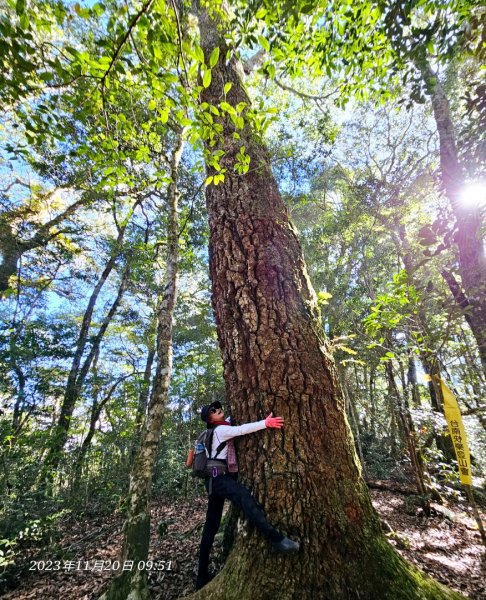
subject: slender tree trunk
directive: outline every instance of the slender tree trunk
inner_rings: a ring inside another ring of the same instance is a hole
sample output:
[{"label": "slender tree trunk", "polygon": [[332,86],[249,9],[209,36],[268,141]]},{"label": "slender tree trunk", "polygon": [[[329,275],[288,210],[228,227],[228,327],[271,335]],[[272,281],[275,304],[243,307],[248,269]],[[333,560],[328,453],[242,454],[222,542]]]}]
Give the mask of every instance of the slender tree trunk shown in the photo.
[{"label": "slender tree trunk", "polygon": [[457,229],[455,240],[459,253],[459,271],[464,292],[452,284],[449,276],[446,280],[458,305],[462,306],[464,296],[468,306],[467,321],[477,342],[483,368],[486,373],[486,260],[481,235],[482,217],[481,206],[467,205],[461,201],[461,194],[464,190],[465,179],[458,157],[455,132],[450,113],[449,103],[438,77],[431,68],[426,57],[418,63],[428,93],[430,97],[439,136],[441,176],[443,188],[455,215]]},{"label": "slender tree trunk", "polygon": [[385,370],[387,385],[387,395],[388,405],[390,413],[389,440],[390,456],[395,464],[398,460],[399,456],[401,455],[404,437],[404,433],[399,426],[400,422],[399,417],[399,399],[395,393],[393,382],[390,376],[389,365],[388,362],[385,366]]},{"label": "slender tree trunk", "polygon": [[75,471],[73,490],[79,489],[83,466],[92,441],[96,432],[96,425],[104,408],[111,399],[119,384],[128,378],[133,376],[136,373],[131,373],[118,379],[110,388],[104,398],[100,402],[94,397],[90,417],[90,423],[88,431],[82,443],[78,458],[77,459],[74,471]]},{"label": "slender tree trunk", "polygon": [[425,481],[424,462],[423,457],[416,443],[416,438],[415,429],[404,394],[400,394],[395,379],[391,362],[386,362],[386,372],[389,383],[389,388],[395,399],[399,417],[411,464],[419,495],[423,497],[423,507],[427,515],[430,513],[430,503],[427,488]]},{"label": "slender tree trunk", "polygon": [[412,404],[414,408],[419,408],[421,404],[420,394],[418,386],[417,373],[415,360],[412,354],[409,352],[408,360],[407,383],[410,387],[412,400]]},{"label": "slender tree trunk", "polygon": [[109,311],[105,317],[96,335],[93,340],[89,353],[80,369],[78,363],[77,370],[77,378],[73,384],[68,383],[69,387],[66,391],[61,407],[60,414],[49,444],[49,449],[40,475],[39,484],[50,478],[50,473],[55,470],[60,460],[63,449],[67,440],[71,420],[74,409],[82,389],[85,380],[94,358],[99,349],[103,337],[117,310],[125,292],[128,283],[130,271],[128,263],[124,270],[117,295]]},{"label": "slender tree trunk", "polygon": [[[111,255],[92,292],[85,312],[83,318],[74,355],[66,385],[65,394],[65,406],[64,411],[68,417],[72,411],[71,406],[73,406],[76,400],[78,384],[78,377],[81,366],[82,357],[85,352],[93,314],[99,295],[114,267],[117,259],[120,253],[128,221],[126,218],[118,231],[118,236]],[[130,212],[131,215],[141,200],[137,200],[134,204]],[[61,426],[66,427],[64,421],[65,417],[62,415],[63,422]]]},{"label": "slender tree trunk", "polygon": [[374,441],[376,438],[376,401],[375,388],[376,370],[373,366],[370,371],[369,388],[370,412],[370,426],[371,434]]},{"label": "slender tree trunk", "polygon": [[178,219],[178,206],[179,192],[177,182],[177,172],[183,148],[183,132],[181,132],[171,160],[171,175],[172,181],[168,189],[168,240],[165,285],[158,312],[157,351],[157,367],[139,449],[131,472],[129,492],[129,509],[120,561],[122,565],[127,561],[132,561],[135,566],[132,570],[122,571],[114,580],[102,599],[107,600],[144,600],[148,598],[147,575],[143,570],[137,570],[136,565],[141,561],[147,561],[148,556],[150,531],[150,508],[151,488],[154,466],[167,399],[172,369],[172,337],[174,308],[176,303],[179,262]]},{"label": "slender tree trunk", "polygon": [[24,374],[21,368],[16,364],[13,367],[15,373],[17,377],[18,385],[17,395],[14,407],[12,425],[13,429],[16,435],[20,431],[21,425],[21,419],[24,407],[25,399],[25,393],[26,379]]},{"label": "slender tree trunk", "polygon": [[[299,243],[271,171],[268,152],[248,125],[237,131],[241,139],[234,140],[235,127],[229,118],[219,118],[222,131],[214,149],[208,143],[207,150],[224,149],[220,164],[226,171],[224,183],[206,188],[210,230],[210,269],[213,305],[222,355],[227,396],[236,419],[241,422],[255,421],[271,411],[285,418],[283,431],[266,431],[239,439],[242,480],[250,486],[274,525],[303,544],[297,555],[282,557],[253,529],[237,538],[222,573],[192,597],[197,599],[286,600],[364,598],[400,599],[453,597],[457,596],[416,571],[393,550],[384,537],[360,472],[354,446],[344,413],[344,404],[329,346],[323,335],[317,301],[308,277]],[[222,32],[204,10],[198,10],[201,41],[207,64],[215,47],[219,47],[219,61],[213,69],[211,84],[201,92],[202,101],[215,105],[224,97],[223,86],[227,81],[233,84],[225,99],[234,106],[250,102],[243,87],[241,66],[226,46]],[[251,158],[250,169],[244,176],[235,174],[236,157],[242,144]],[[216,174],[208,165],[208,176]]]},{"label": "slender tree trunk", "polygon": [[[413,283],[414,264],[412,257],[412,253],[404,225],[396,222],[390,229],[391,236],[396,246],[398,252],[402,260],[409,279]],[[445,435],[439,433],[435,435],[435,439],[437,447],[443,454],[446,461],[450,462],[456,457],[451,439],[447,432]],[[420,353],[420,359],[425,372],[432,377],[439,374],[439,368],[436,360],[432,354],[424,351]],[[432,409],[436,412],[444,416],[443,404],[438,397],[433,382],[429,381],[428,386]],[[419,307],[419,311],[416,317],[417,327],[425,330],[423,334],[424,339],[431,339],[426,330],[426,325],[428,318],[423,307]]]},{"label": "slender tree trunk", "polygon": [[358,416],[354,400],[352,399],[347,380],[346,379],[346,371],[341,371],[341,377],[342,387],[345,399],[346,407],[346,414],[349,415],[352,426],[351,426],[358,451],[363,476],[367,479],[368,478],[361,439],[361,430]]},{"label": "slender tree trunk", "polygon": [[[131,450],[131,464],[133,464],[136,454],[140,447],[140,437],[146,415],[149,397],[152,368],[156,352],[155,342],[152,347],[148,347],[148,352],[141,389],[139,395],[135,424],[136,428],[133,442]],[[149,336],[149,344],[152,343],[152,336]]]}]

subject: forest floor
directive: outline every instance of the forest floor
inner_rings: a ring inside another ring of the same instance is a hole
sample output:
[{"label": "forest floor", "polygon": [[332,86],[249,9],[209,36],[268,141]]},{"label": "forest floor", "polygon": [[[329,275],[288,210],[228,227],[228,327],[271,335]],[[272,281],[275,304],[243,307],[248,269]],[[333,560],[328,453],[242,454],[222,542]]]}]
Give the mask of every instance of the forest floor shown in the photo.
[{"label": "forest floor", "polygon": [[[470,515],[465,513],[460,505],[450,506],[446,509],[437,506],[430,517],[426,517],[418,505],[416,497],[391,491],[371,490],[374,505],[381,518],[390,541],[401,554],[438,580],[472,599],[486,599],[486,559],[480,536]],[[76,520],[72,517],[62,525],[61,538],[50,548],[26,548],[18,558],[14,571],[10,570],[9,590],[0,596],[5,600],[92,600],[99,598],[113,574],[111,567],[116,559],[121,544],[123,517],[119,512],[109,516],[85,518]],[[189,595],[193,590],[199,542],[205,515],[206,498],[199,498],[191,501],[165,502],[161,500],[154,501],[152,513],[151,556],[153,563],[149,576],[152,600],[171,600]],[[213,551],[213,570],[221,569],[222,537],[219,533]],[[0,585],[5,581],[0,570]]]}]

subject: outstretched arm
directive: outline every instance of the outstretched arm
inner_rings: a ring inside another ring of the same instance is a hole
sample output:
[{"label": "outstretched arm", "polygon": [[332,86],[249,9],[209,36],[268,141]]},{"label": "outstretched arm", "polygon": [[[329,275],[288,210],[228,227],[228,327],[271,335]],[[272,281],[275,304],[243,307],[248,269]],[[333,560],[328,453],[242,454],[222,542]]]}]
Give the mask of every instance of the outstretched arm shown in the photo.
[{"label": "outstretched arm", "polygon": [[284,422],[282,417],[273,417],[273,413],[271,413],[263,420],[234,427],[222,425],[218,426],[215,432],[217,438],[220,442],[228,440],[239,436],[244,435],[268,428],[275,428],[279,429],[283,427]]}]

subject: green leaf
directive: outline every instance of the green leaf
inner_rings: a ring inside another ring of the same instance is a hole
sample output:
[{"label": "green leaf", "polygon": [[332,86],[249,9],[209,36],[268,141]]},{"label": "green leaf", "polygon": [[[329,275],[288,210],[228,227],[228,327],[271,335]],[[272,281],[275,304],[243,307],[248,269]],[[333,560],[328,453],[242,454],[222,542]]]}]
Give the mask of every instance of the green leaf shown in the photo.
[{"label": "green leaf", "polygon": [[154,110],[156,108],[157,104],[155,101],[155,100],[152,99],[148,104],[148,109],[150,110]]},{"label": "green leaf", "polygon": [[220,105],[221,109],[225,110],[226,112],[233,113],[235,112],[234,109],[229,103],[225,102],[221,102]]},{"label": "green leaf", "polygon": [[347,346],[342,344],[339,344],[335,347],[351,355],[357,355],[357,351]]},{"label": "green leaf", "polygon": [[328,304],[328,299],[332,298],[332,294],[322,291],[317,293],[318,304],[323,305]]},{"label": "green leaf", "polygon": [[198,46],[195,49],[195,55],[198,62],[202,64],[204,63],[204,54],[202,49]]},{"label": "green leaf", "polygon": [[314,9],[314,5],[312,4],[308,4],[306,5],[305,5],[300,9],[303,14],[307,14],[311,13]]},{"label": "green leaf", "polygon": [[263,36],[259,36],[258,39],[260,44],[264,50],[269,51],[270,49],[270,45],[268,40]]},{"label": "green leaf", "polygon": [[227,82],[224,86],[224,88],[223,90],[225,95],[229,92],[232,87],[233,84],[231,82]]},{"label": "green leaf", "polygon": [[20,16],[20,26],[22,30],[27,30],[29,27],[29,19],[27,14],[26,13],[22,13]]},{"label": "green leaf", "polygon": [[97,3],[93,5],[92,10],[97,17],[101,16],[105,11],[105,7],[104,5],[100,3]]},{"label": "green leaf", "polygon": [[52,72],[43,72],[39,74],[40,79],[47,82],[53,80],[55,76],[54,75]]},{"label": "green leaf", "polygon": [[212,68],[217,64],[219,57],[220,50],[219,47],[215,47],[217,48],[214,48],[210,56],[210,60],[209,63],[211,68]]},{"label": "green leaf", "polygon": [[207,177],[205,181],[205,185],[210,185],[213,181],[213,176],[208,176],[210,177]]},{"label": "green leaf", "polygon": [[208,88],[210,86],[212,78],[212,75],[211,70],[206,70],[203,77],[203,84],[204,88]]},{"label": "green leaf", "polygon": [[15,3],[15,8],[17,15],[21,15],[25,12],[26,4],[26,0],[17,0],[16,5]]}]

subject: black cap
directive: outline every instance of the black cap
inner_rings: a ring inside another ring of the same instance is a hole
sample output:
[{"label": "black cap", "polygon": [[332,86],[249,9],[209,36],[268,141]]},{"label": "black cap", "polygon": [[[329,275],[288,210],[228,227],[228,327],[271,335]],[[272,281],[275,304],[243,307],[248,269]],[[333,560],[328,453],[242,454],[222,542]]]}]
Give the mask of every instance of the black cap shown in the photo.
[{"label": "black cap", "polygon": [[203,407],[200,414],[202,420],[207,423],[207,421],[210,411],[211,408],[215,408],[222,409],[222,405],[219,401],[215,401],[210,404]]}]

